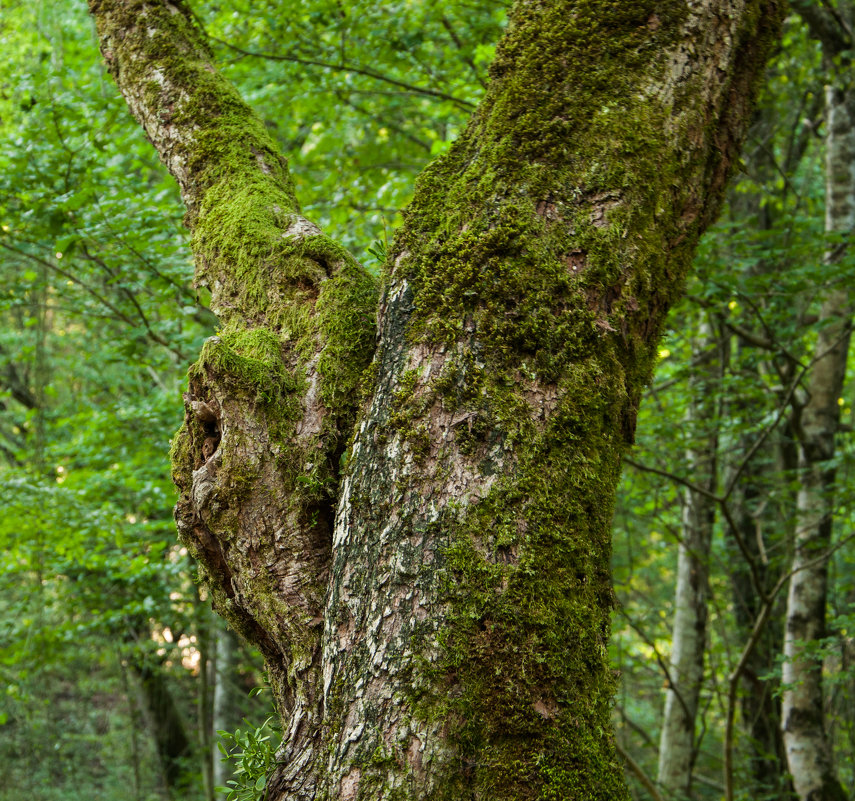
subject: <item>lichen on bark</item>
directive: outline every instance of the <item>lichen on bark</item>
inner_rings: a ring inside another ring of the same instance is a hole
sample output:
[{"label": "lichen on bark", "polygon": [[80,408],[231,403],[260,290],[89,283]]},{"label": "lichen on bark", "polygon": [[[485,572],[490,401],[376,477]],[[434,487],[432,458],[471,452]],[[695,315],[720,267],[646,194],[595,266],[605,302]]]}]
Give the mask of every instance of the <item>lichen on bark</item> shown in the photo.
[{"label": "lichen on bark", "polygon": [[208,286],[223,329],[207,342],[197,363],[191,368],[185,422],[172,444],[173,477],[181,495],[175,512],[180,535],[197,560],[216,607],[234,627],[262,650],[281,713],[296,744],[317,721],[317,656],[322,606],[329,565],[332,518],[341,456],[350,436],[361,373],[369,361],[374,342],[375,282],[341,247],[300,215],[286,163],[263,125],[214,67],[204,36],[184,3],[152,0],[95,0],[89,5],[95,17],[105,61],[133,111],[178,182],[187,208],[185,222],[192,231],[197,283]]}]

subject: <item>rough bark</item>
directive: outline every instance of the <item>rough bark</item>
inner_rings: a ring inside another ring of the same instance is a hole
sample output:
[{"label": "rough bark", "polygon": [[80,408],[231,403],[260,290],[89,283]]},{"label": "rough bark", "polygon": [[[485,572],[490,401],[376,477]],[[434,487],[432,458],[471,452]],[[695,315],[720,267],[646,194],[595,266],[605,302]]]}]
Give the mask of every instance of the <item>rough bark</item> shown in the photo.
[{"label": "rough bark", "polygon": [[[850,289],[833,280],[822,302],[814,360],[807,381],[807,402],[801,410],[798,423],[800,484],[797,500],[797,523],[794,558],[788,596],[784,645],[782,724],[788,764],[797,796],[803,801],[840,801],[847,797],[835,775],[828,739],[825,731],[821,660],[811,648],[825,637],[828,570],[827,552],[831,544],[835,474],[833,462],[839,419],[839,399],[842,393],[850,336],[852,305]],[[850,234],[855,218],[855,92],[845,83],[826,87],[827,128],[826,143],[826,230],[831,233]],[[846,247],[838,245],[829,252],[825,261],[831,266],[841,258]]]},{"label": "rough bark", "polygon": [[[683,509],[682,538],[679,547],[675,609],[669,670],[670,682],[666,695],[659,751],[657,783],[672,798],[688,798],[691,792],[692,772],[696,754],[695,723],[702,686],[708,612],[710,550],[716,513],[717,472],[719,397],[714,384],[720,373],[721,360],[704,363],[694,374],[689,385],[690,398],[685,421],[697,438],[686,454],[686,465],[693,482],[707,491],[706,495],[694,490],[686,490]],[[693,353],[700,354],[717,343],[707,319],[700,324],[699,335],[693,343]]]},{"label": "rough bark", "polygon": [[200,564],[200,574],[210,588],[217,611],[262,651],[280,710],[296,710],[299,730],[288,730],[295,747],[317,727],[317,657],[330,555],[331,529],[340,462],[354,417],[361,371],[368,362],[373,343],[376,294],[373,281],[347,253],[299,214],[286,164],[262,124],[213,66],[204,38],[184,4],[144,0],[94,1],[89,5],[96,20],[104,58],[134,114],[178,182],[187,208],[186,224],[192,229],[197,281],[212,289],[211,306],[222,322],[221,334],[208,340],[198,362],[191,368],[185,424],[173,442],[173,476],[181,494],[175,513],[180,536]]},{"label": "rough bark", "polygon": [[649,379],[666,310],[679,295],[695,243],[715,214],[749,116],[750,97],[783,10],[776,0],[697,0],[693,2],[519,2],[497,55],[485,101],[450,152],[426,170],[392,251],[369,390],[340,490],[337,466],[352,425],[359,375],[371,347],[372,286],[353,260],[298,215],[286,168],[261,126],[217,73],[185,7],[162,0],[91,0],[105,58],[130,106],[181,185],[194,235],[198,280],[209,285],[224,327],[191,371],[186,423],[173,448],[179,532],[201,563],[219,610],[264,653],[286,728],[279,768],[267,787],[270,799],[623,798],[626,793],[608,729],[614,679],[605,655],[613,597],[609,579],[610,521],[621,455],[632,439],[640,393]]},{"label": "rough bark", "polygon": [[327,607],[323,660],[329,744],[316,781],[332,797],[498,797],[621,798],[624,792],[608,734],[608,701],[613,683],[605,652],[611,596],[608,573],[609,529],[620,455],[632,436],[640,391],[649,376],[664,312],[681,285],[696,237],[715,207],[735,142],[712,132],[723,124],[746,124],[744,96],[730,78],[735,59],[751,52],[742,6],[725,11],[722,6],[565,4],[519,6],[493,68],[488,97],[449,155],[425,172],[393,252],[394,267],[381,309],[378,383],[355,443],[337,517],[332,584]]}]

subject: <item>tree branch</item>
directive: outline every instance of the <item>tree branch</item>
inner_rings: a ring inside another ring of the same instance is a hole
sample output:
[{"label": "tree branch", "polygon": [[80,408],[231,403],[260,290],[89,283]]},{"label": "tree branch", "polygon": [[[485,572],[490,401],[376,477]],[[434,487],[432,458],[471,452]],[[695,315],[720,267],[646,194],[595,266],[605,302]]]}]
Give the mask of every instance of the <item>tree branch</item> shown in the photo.
[{"label": "tree branch", "polygon": [[647,775],[641,767],[620,744],[616,739],[615,746],[618,753],[626,763],[655,801],[666,801],[657,789],[654,783]]},{"label": "tree branch", "polygon": [[475,104],[441,91],[415,85],[390,77],[370,68],[360,66],[344,62],[336,64],[316,59],[311,59],[289,54],[279,54],[250,51],[208,34],[209,39],[245,56],[267,60],[293,63],[340,72],[350,72],[374,79],[404,89],[410,93],[431,97],[452,102],[464,109],[470,111],[475,109]]},{"label": "tree branch", "polygon": [[826,55],[831,57],[849,49],[852,45],[852,33],[837,10],[827,4],[823,9],[811,0],[791,0],[791,5],[799,14],[808,26],[813,37],[821,42]]}]

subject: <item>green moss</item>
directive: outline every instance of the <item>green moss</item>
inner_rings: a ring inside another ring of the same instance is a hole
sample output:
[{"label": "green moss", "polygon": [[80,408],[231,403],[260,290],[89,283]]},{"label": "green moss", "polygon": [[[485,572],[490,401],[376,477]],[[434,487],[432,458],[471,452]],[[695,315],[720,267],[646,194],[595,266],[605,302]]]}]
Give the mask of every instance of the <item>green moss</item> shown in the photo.
[{"label": "green moss", "polygon": [[192,439],[188,429],[188,425],[185,421],[173,437],[170,448],[169,458],[172,469],[173,481],[177,484],[176,476],[190,476],[195,467],[192,446]]},{"label": "green moss", "polygon": [[[553,382],[574,362],[608,346],[603,335],[629,320],[622,333],[631,340],[632,358],[621,358],[634,383],[649,378],[656,337],[634,331],[632,308],[642,320],[648,298],[667,284],[671,295],[677,293],[689,260],[677,265],[666,253],[673,230],[656,222],[662,206],[680,205],[679,190],[688,183],[679,159],[662,159],[670,144],[669,110],[638,90],[658,65],[666,46],[678,34],[687,9],[683,2],[656,3],[651,1],[607,5],[576,3],[572,14],[562,7],[534,4],[517,9],[514,25],[518,31],[537,30],[537,34],[510,35],[500,48],[492,71],[494,79],[487,101],[449,153],[430,166],[420,178],[404,236],[396,243],[392,258],[405,251],[419,255],[404,261],[402,271],[413,282],[416,310],[413,337],[455,342],[467,325],[475,327],[488,360],[505,368],[526,359],[537,378]],[[592,210],[598,203],[608,207],[604,218],[592,219]]]},{"label": "green moss", "polygon": [[[488,496],[468,509],[459,524],[445,519],[435,534],[447,537],[440,594],[447,602],[448,615],[440,636],[441,656],[421,666],[430,689],[414,694],[410,700],[422,718],[446,721],[448,738],[459,745],[461,761],[472,765],[465,785],[479,794],[493,793],[502,798],[621,798],[624,794],[619,766],[611,760],[609,712],[614,683],[606,655],[612,594],[608,570],[611,506],[623,443],[619,424],[625,398],[621,374],[579,367],[562,381],[562,402],[543,433],[530,435],[512,477],[502,478]],[[457,798],[455,788],[442,798]]]},{"label": "green moss", "polygon": [[[206,341],[197,364],[191,369],[191,376],[211,372],[228,384],[233,391],[253,397],[260,402],[268,403],[285,399],[299,388],[301,382],[284,368],[282,357],[282,346],[278,337],[266,328],[225,332]],[[293,403],[283,409],[283,415],[295,419],[297,412]]]},{"label": "green moss", "polygon": [[[433,402],[468,416],[455,431],[458,448],[486,474],[500,473],[488,496],[464,511],[451,507],[429,535],[445,543],[435,596],[449,611],[439,635],[439,657],[421,664],[409,684],[411,707],[422,721],[442,721],[458,758],[436,798],[591,799],[610,801],[627,797],[609,736],[609,705],[614,686],[605,651],[613,600],[609,579],[609,527],[621,453],[631,439],[638,398],[651,372],[664,310],[680,291],[697,234],[716,203],[727,167],[718,148],[674,150],[673,124],[691,127],[681,133],[684,144],[709,137],[708,108],[684,115],[701,101],[696,85],[687,84],[668,107],[648,86],[689,13],[685,0],[607,2],[530,2],[516,4],[508,35],[498,49],[487,98],[457,143],[425,172],[388,261],[409,284],[415,309],[407,336],[452,354],[442,374],[416,398],[417,374],[405,374],[390,421],[421,457],[431,445],[424,417]],[[165,36],[142,37],[147,49],[122,65],[132,71],[159,59],[188,93],[176,107],[176,122],[194,130],[188,193],[200,279],[208,283],[224,323],[224,334],[205,348],[195,373],[199,383],[215,379],[258,410],[283,443],[313,364],[322,378],[321,396],[329,409],[310,470],[302,451],[282,449],[281,483],[306,510],[332,487],[373,338],[373,284],[339,248],[323,237],[288,237],[297,209],[287,170],[259,121],[208,66],[202,41],[183,14],[181,20],[202,54],[195,61]],[[407,767],[398,754],[367,734],[360,797],[369,797]],[[219,522],[225,538],[252,473],[243,477],[225,454],[226,476],[236,476]],[[542,420],[527,406],[526,382],[555,389],[556,404]],[[192,421],[173,447],[177,469],[188,471],[199,436]],[[271,589],[260,583],[250,603],[263,626],[276,626]],[[163,86],[148,76],[150,107],[164,107]],[[297,631],[294,660],[304,659],[308,634]],[[118,30],[133,30],[138,7],[130,6]],[[370,507],[372,498],[366,490],[352,498],[354,508]]]},{"label": "green moss", "polygon": [[[486,100],[452,149],[424,172],[389,258],[396,282],[408,281],[414,310],[406,332],[410,345],[447,353],[444,371],[425,389],[414,370],[400,373],[389,421],[413,446],[434,403],[456,414],[455,441],[459,451],[485,475],[499,474],[488,496],[462,510],[450,506],[426,537],[446,544],[431,597],[441,598],[446,617],[439,633],[439,658],[433,650],[409,683],[409,705],[426,724],[441,721],[458,758],[437,798],[577,799],[613,801],[627,797],[611,739],[610,706],[615,684],[606,653],[613,597],[609,574],[611,516],[622,454],[633,436],[635,408],[653,367],[664,311],[679,294],[705,213],[691,192],[704,192],[718,156],[714,147],[675,150],[674,124],[707,125],[696,84],[666,107],[662,94],[651,91],[671,44],[680,36],[689,8],[682,0],[571,4],[517,3],[506,38],[498,51]],[[707,135],[700,129],[682,132],[686,143]],[[385,765],[383,770],[405,776],[407,768]],[[420,488],[416,480],[405,488],[414,497]],[[529,403],[547,403],[542,415]],[[703,198],[714,209],[717,198]]]},{"label": "green moss", "polygon": [[[376,327],[377,283],[352,258],[343,256],[339,258],[342,266],[334,277],[323,284],[315,309],[317,332],[324,345],[318,364],[319,371],[325,379],[322,389],[323,402],[336,416],[352,422],[354,412],[361,399],[363,391],[364,373],[373,353]],[[341,432],[346,441],[350,432],[346,424]]]}]

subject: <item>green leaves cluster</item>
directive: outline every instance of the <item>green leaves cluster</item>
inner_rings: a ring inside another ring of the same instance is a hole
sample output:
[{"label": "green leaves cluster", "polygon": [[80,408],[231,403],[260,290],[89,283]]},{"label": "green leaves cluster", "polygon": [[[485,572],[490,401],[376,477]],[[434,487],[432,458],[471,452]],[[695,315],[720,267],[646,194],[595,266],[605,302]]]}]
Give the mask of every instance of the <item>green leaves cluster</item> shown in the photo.
[{"label": "green leaves cluster", "polygon": [[216,791],[225,793],[227,801],[261,801],[264,797],[264,792],[267,778],[275,763],[275,744],[274,735],[280,734],[273,724],[274,718],[269,716],[260,726],[255,727],[245,719],[246,729],[239,728],[233,733],[218,730],[220,738],[217,745],[222,755],[233,763],[234,778],[228,781],[226,787],[218,787]]}]

